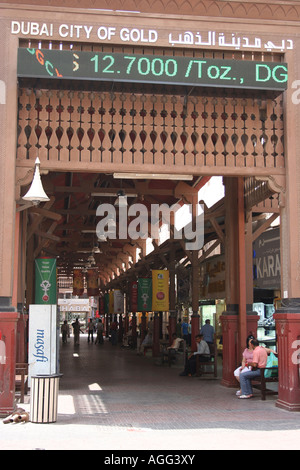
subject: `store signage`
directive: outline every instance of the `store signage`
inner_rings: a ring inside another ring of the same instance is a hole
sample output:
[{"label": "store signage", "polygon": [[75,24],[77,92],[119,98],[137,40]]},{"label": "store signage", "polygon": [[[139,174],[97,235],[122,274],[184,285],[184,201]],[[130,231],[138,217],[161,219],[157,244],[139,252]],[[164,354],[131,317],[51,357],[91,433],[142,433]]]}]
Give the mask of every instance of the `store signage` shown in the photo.
[{"label": "store signage", "polygon": [[61,313],[62,312],[89,312],[90,310],[89,299],[58,299],[58,305]]},{"label": "store signage", "polygon": [[281,285],[281,272],[280,249],[280,236],[279,227],[265,232],[253,243],[254,261],[254,287],[265,289],[280,289]]},{"label": "store signage", "polygon": [[145,55],[133,53],[107,53],[84,51],[55,50],[26,48],[18,48],[18,77],[48,78],[59,79],[105,81],[139,83],[149,83],[229,88],[283,90],[287,88],[288,75],[286,63],[228,60],[172,56]]},{"label": "store signage", "polygon": [[106,42],[115,42],[149,45],[160,43],[167,43],[168,47],[181,46],[204,48],[216,47],[229,50],[259,50],[283,52],[294,48],[293,40],[276,37],[275,41],[271,36],[266,38],[256,35],[253,37],[246,36],[244,32],[240,33],[216,31],[180,31],[176,32],[168,30],[164,26],[163,31],[151,28],[123,27],[108,25],[65,24],[67,23],[57,24],[44,22],[28,21],[11,21],[11,34],[16,35],[20,35],[43,39],[60,38],[63,40],[86,40]]}]

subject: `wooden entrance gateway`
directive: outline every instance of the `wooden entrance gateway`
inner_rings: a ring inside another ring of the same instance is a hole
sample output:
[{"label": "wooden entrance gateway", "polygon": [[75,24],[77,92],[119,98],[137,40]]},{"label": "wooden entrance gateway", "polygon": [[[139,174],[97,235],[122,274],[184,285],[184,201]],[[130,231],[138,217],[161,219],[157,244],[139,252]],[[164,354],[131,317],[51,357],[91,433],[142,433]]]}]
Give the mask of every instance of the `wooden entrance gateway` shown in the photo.
[{"label": "wooden entrance gateway", "polygon": [[[299,334],[299,310],[297,300],[300,296],[298,276],[299,236],[290,228],[300,220],[297,192],[297,133],[298,111],[291,88],[297,77],[294,68],[297,58],[297,21],[288,15],[299,7],[286,2],[282,7],[289,26],[282,26],[277,5],[265,6],[259,1],[240,5],[233,15],[230,2],[213,2],[205,14],[200,4],[194,5],[197,21],[181,2],[177,2],[179,18],[160,5],[145,4],[140,12],[83,12],[79,9],[42,7],[43,15],[26,6],[18,15],[14,5],[3,8],[6,40],[13,60],[0,77],[5,85],[5,111],[0,109],[5,144],[1,151],[4,173],[0,201],[3,215],[9,223],[6,230],[2,224],[2,242],[0,306],[3,312],[22,311],[26,295],[27,304],[32,303],[34,258],[41,256],[56,256],[60,276],[69,276],[75,268],[86,262],[94,246],[97,221],[96,210],[100,202],[113,203],[121,190],[127,195],[129,204],[141,203],[150,208],[152,204],[192,204],[195,219],[199,190],[213,176],[222,176],[226,195],[215,207],[205,210],[204,246],[199,250],[187,250],[183,241],[172,238],[162,245],[153,239],[154,252],[147,256],[145,239],[118,238],[101,243],[101,254],[94,254],[102,292],[119,286],[125,293],[129,283],[139,275],[147,276],[152,269],[168,268],[170,272],[170,329],[175,328],[176,313],[174,276],[190,264],[192,276],[193,337],[199,329],[199,265],[218,246],[225,255],[226,277],[226,310],[222,316],[224,349],[223,384],[230,386],[234,383],[233,373],[249,332],[257,328],[257,316],[252,311],[253,296],[252,273],[252,243],[280,214],[281,222],[282,309],[277,313],[277,337],[281,360],[278,405],[290,410],[300,410],[299,367],[293,360]],[[35,208],[21,200],[32,179],[35,159],[40,158],[43,187],[51,200]],[[98,80],[85,68],[85,78],[76,79],[72,74],[93,62],[94,72],[103,59],[108,78]],[[124,70],[112,66],[125,58],[125,73],[137,73],[131,80],[119,80]],[[64,61],[54,62],[65,51],[65,63],[72,55],[72,68],[63,73]],[[180,68],[184,69],[184,81],[171,81]],[[192,71],[208,80],[197,84],[191,79]],[[239,77],[230,73],[237,65],[237,71],[246,70]],[[288,90],[284,74],[287,66],[289,73]],[[156,78],[151,81],[143,77],[151,73]],[[281,47],[274,46],[280,34]],[[203,15],[215,17],[205,21]],[[18,354],[24,354],[19,343]]]}]

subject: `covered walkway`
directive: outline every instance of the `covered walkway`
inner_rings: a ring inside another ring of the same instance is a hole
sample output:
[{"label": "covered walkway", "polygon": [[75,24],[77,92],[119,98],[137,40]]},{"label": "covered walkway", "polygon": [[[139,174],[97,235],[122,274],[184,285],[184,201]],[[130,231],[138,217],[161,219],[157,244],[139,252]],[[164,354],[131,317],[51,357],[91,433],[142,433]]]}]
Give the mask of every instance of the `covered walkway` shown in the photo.
[{"label": "covered walkway", "polygon": [[[11,425],[0,424],[0,449],[97,449],[118,451],[134,449],[162,450],[241,449],[299,449],[300,435],[299,413],[292,413],[275,407],[276,397],[270,396],[264,403],[258,396],[250,400],[240,400],[235,397],[235,390],[223,387],[221,383],[221,373],[218,379],[210,378],[192,378],[179,376],[180,366],[157,365],[151,356],[137,356],[136,351],[122,349],[119,345],[114,347],[106,339],[103,345],[88,344],[86,335],[81,335],[80,347],[74,347],[72,336],[67,344],[61,346],[61,371],[63,375],[60,384],[58,418],[55,424],[35,424],[31,423]],[[29,410],[29,403],[19,405]]]}]

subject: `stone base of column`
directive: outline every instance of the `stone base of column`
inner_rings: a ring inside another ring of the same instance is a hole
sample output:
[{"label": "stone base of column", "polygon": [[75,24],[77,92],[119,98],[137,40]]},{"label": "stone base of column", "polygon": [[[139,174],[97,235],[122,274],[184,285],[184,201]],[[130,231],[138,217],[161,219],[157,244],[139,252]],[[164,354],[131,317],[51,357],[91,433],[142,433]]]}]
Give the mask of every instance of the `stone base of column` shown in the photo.
[{"label": "stone base of column", "polygon": [[15,380],[16,358],[16,340],[17,324],[20,314],[16,312],[0,312],[0,416],[6,416],[12,413],[15,408]]},{"label": "stone base of column", "polygon": [[[237,313],[238,309],[238,305],[230,306],[230,308],[220,318],[222,324],[223,346],[223,371],[221,385],[228,387],[238,387],[238,383],[234,376],[234,370],[238,367],[241,362],[242,358],[239,351],[239,318]],[[259,317],[255,312],[250,312],[247,315],[247,336],[251,334],[255,336],[257,335],[257,324]],[[246,343],[243,348],[246,349]]]},{"label": "stone base of column", "polygon": [[276,331],[278,346],[278,355],[279,363],[278,372],[279,378],[277,407],[290,411],[300,411],[300,299],[284,299],[282,308],[278,309],[274,316],[276,324]]}]

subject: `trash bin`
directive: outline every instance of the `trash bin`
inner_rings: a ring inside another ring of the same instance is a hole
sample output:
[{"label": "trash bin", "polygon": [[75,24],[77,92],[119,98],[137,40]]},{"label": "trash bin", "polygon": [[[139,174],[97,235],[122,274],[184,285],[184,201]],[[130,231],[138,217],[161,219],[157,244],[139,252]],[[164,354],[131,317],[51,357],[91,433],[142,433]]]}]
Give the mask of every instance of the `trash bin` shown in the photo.
[{"label": "trash bin", "polygon": [[62,374],[55,374],[51,375],[40,375],[32,376],[31,379],[30,406],[30,421],[34,423],[49,423],[56,422],[57,418],[58,390],[59,392],[59,379]]}]

